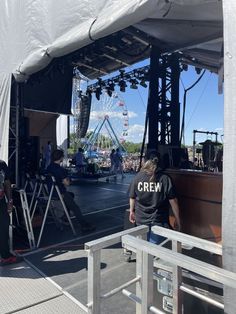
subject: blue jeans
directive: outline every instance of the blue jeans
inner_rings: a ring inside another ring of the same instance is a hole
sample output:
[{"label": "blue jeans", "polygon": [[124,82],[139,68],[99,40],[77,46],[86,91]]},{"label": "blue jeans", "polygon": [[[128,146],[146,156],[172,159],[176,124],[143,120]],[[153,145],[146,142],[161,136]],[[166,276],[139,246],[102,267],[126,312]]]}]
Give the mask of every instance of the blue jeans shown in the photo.
[{"label": "blue jeans", "polygon": [[147,239],[150,243],[159,244],[163,242],[163,241],[167,239],[167,238],[154,233],[151,231],[151,227],[156,225],[157,226],[163,227],[169,229],[170,229],[170,225],[167,223],[155,223],[147,226],[149,226],[149,231],[147,235]]}]

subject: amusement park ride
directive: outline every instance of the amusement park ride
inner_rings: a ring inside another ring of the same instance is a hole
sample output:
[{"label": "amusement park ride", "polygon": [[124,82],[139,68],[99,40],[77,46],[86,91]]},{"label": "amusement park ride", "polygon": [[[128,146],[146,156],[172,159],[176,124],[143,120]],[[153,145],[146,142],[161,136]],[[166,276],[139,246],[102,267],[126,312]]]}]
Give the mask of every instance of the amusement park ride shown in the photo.
[{"label": "amusement park ride", "polygon": [[99,100],[94,100],[92,104],[92,108],[90,116],[89,130],[92,130],[88,138],[84,140],[84,147],[83,147],[88,158],[93,156],[91,155],[98,154],[98,155],[109,152],[114,148],[119,148],[121,152],[125,153],[126,151],[123,145],[125,142],[128,135],[129,121],[128,110],[126,105],[124,101],[119,93],[114,91],[109,95],[106,90],[103,90]]}]

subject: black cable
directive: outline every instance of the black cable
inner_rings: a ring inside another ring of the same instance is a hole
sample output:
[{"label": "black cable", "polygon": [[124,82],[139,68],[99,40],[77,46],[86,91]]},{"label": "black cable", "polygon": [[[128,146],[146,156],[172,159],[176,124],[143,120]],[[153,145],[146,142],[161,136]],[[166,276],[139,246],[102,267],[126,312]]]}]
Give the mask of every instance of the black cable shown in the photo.
[{"label": "black cable", "polygon": [[198,83],[202,78],[206,71],[205,69],[202,74],[200,76],[191,86],[186,89],[184,88],[183,106],[183,112],[181,128],[180,140],[180,144],[182,140],[183,139],[185,123],[185,118],[186,106],[187,92],[197,85]]}]

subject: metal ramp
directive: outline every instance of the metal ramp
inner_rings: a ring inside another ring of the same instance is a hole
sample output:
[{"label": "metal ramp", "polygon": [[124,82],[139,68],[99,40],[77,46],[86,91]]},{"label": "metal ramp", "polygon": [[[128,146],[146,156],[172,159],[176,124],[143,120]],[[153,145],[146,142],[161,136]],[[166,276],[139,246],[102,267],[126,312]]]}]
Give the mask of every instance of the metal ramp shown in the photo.
[{"label": "metal ramp", "polygon": [[51,313],[84,313],[84,312],[69,295],[64,293],[63,290],[58,288],[45,278],[38,273],[24,262],[15,265],[11,265],[0,268],[0,274],[1,278],[0,283],[0,292],[1,296],[0,309],[0,314],[19,313]]}]

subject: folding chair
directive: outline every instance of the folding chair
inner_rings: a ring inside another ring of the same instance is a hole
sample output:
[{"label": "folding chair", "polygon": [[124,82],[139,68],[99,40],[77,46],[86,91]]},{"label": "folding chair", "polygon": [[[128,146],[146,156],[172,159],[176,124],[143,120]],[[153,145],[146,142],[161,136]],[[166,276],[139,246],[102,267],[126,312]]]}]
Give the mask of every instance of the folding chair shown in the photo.
[{"label": "folding chair", "polygon": [[34,185],[29,174],[27,173],[25,174],[26,178],[25,184],[23,188],[24,191],[27,191],[28,187],[29,186],[31,190],[32,193],[34,189]]},{"label": "folding chair", "polygon": [[[29,243],[30,249],[35,249],[36,245],[35,244],[35,239],[31,221],[30,216],[30,212],[28,204],[27,197],[25,190],[21,189],[22,190],[16,190],[20,195],[21,204],[23,213],[26,230]],[[13,228],[12,219],[12,214],[11,217],[11,239],[12,237],[12,232]],[[16,212],[16,209],[15,210]]]},{"label": "folding chair", "polygon": [[[55,191],[62,205],[63,209],[73,233],[73,235],[77,235],[76,234],[74,227],[67,209],[64,202],[63,198],[61,194],[58,186],[57,186],[55,178],[52,176],[48,176],[48,180],[49,178],[51,181],[51,186],[50,190],[47,204],[43,219],[42,225],[41,227],[39,236],[37,244],[37,248],[39,247],[41,240],[42,235],[46,221],[50,206],[54,196],[53,195]],[[45,184],[44,182],[43,184]]]},{"label": "folding chair", "polygon": [[40,200],[45,199],[43,200],[48,200],[48,196],[49,194],[46,181],[46,177],[42,175],[41,176],[37,175],[36,174],[37,186],[38,190],[35,191],[37,192],[35,195],[35,200],[34,205],[32,210],[32,206],[30,209],[31,213],[31,222],[33,218],[37,207],[40,201]]},{"label": "folding chair", "polygon": [[[31,177],[27,172],[26,174],[26,179],[25,184],[23,189],[26,193],[29,198],[30,196],[30,202],[29,209],[31,212],[34,203],[38,188],[40,183],[39,182],[39,177],[40,176],[36,175],[34,182]],[[30,191],[28,191],[29,189],[30,187]]]},{"label": "folding chair", "polygon": [[[49,194],[46,177],[42,175],[41,176],[37,175],[36,174],[36,178],[38,183],[38,189],[37,194],[35,198],[34,206],[31,212],[31,222],[33,219],[35,214],[36,208],[37,210],[38,205],[45,205],[46,208],[47,202],[48,202]],[[52,198],[52,200],[49,209],[52,216],[57,226],[61,228],[63,224],[62,220],[60,219],[64,214],[64,210],[61,203],[59,199]]]}]

